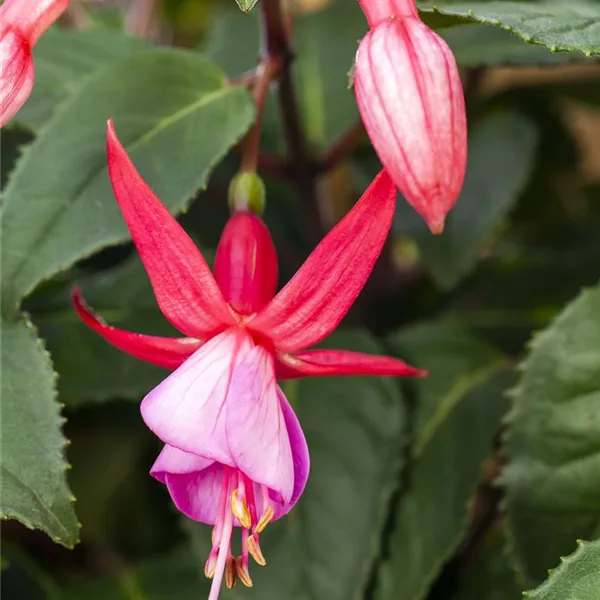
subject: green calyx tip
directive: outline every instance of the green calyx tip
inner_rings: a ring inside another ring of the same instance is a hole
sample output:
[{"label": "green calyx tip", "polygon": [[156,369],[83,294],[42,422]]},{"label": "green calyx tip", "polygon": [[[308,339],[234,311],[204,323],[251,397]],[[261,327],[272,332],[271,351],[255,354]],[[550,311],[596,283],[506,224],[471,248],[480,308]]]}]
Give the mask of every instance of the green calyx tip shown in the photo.
[{"label": "green calyx tip", "polygon": [[265,199],[266,195],[264,185],[260,177],[255,172],[239,172],[232,180],[229,187],[228,198],[229,205],[231,212],[242,211],[247,210],[259,216],[263,214],[265,207]]}]

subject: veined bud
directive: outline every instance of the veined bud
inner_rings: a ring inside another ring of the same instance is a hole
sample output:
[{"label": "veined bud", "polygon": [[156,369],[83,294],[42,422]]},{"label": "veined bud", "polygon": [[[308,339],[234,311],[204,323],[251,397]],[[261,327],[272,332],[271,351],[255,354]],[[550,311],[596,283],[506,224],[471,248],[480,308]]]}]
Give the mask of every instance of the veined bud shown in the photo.
[{"label": "veined bud", "polygon": [[221,236],[215,258],[214,275],[226,299],[238,313],[248,315],[258,312],[274,295],[277,287],[278,267],[276,251],[270,234],[262,219],[251,212],[244,211],[234,213],[229,220]]},{"label": "veined bud", "polygon": [[30,95],[34,80],[34,66],[31,51],[34,45],[45,30],[62,14],[69,4],[69,0],[6,0],[0,8],[0,126],[4,126],[18,111]]},{"label": "veined bud", "polygon": [[228,199],[231,212],[242,211],[248,211],[260,216],[263,214],[265,207],[265,187],[260,177],[255,172],[248,172],[240,171],[232,180],[229,187],[228,195]]},{"label": "veined bud", "polygon": [[[432,232],[441,234],[446,216],[458,198],[464,179],[467,154],[466,123],[464,96],[456,62],[450,49],[444,41],[420,20],[413,0],[362,0],[362,7],[373,29],[361,41],[356,57],[354,85],[359,111],[373,145],[382,163],[407,201],[423,216]],[[389,10],[387,17],[382,16]]]}]

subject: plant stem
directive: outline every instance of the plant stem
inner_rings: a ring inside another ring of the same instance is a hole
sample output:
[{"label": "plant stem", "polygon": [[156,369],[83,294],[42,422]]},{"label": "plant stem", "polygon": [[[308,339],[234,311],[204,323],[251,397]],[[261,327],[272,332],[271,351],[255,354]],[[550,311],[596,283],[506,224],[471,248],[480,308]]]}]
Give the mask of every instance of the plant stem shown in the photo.
[{"label": "plant stem", "polygon": [[313,242],[319,241],[323,232],[317,205],[316,168],[311,163],[307,143],[301,123],[291,70],[291,65],[293,58],[289,37],[289,26],[283,13],[281,0],[262,0],[260,4],[261,12],[261,53],[263,57],[268,56],[281,60],[281,68],[277,90],[278,101],[282,118],[289,165],[288,173],[289,177],[302,196],[302,204],[310,235]]},{"label": "plant stem", "polygon": [[321,159],[318,166],[319,170],[323,172],[327,172],[337,165],[342,160],[351,153],[354,149],[365,137],[365,130],[362,121],[358,119],[350,128],[343,132],[339,138],[326,150]]},{"label": "plant stem", "polygon": [[281,61],[278,57],[274,57],[267,55],[261,61],[257,70],[253,88],[253,97],[255,102],[257,114],[255,122],[244,138],[241,145],[242,161],[240,170],[250,172],[255,172],[259,164],[260,138],[264,108],[267,93],[270,85],[281,69]]}]

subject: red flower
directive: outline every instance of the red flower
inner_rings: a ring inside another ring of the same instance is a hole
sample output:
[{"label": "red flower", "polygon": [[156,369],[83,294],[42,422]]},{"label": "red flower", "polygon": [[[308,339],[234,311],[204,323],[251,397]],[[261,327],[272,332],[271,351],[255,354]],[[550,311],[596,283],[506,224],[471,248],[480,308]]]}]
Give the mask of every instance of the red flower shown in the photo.
[{"label": "red flower", "polygon": [[[387,237],[395,207],[395,187],[385,171],[378,175],[355,207],[323,240],[287,285],[276,296],[277,258],[269,232],[259,217],[248,211],[236,211],[225,228],[217,250],[214,276],[189,237],[137,173],[109,123],[107,147],[110,177],[116,197],[155,292],[160,309],[171,323],[189,337],[163,338],[128,332],[106,325],[87,308],[76,289],[74,296],[75,308],[84,322],[115,346],[143,360],[176,370],[145,397],[140,408],[146,425],[166,444],[150,473],[166,485],[176,506],[190,518],[214,525],[213,546],[204,571],[213,579],[210,600],[217,598],[222,577],[230,587],[238,577],[245,585],[252,585],[248,567],[248,554],[264,565],[258,537],[269,522],[285,515],[301,496],[308,477],[309,456],[301,426],[275,379],[314,375],[355,374],[418,376],[425,374],[397,359],[340,350],[304,350],[329,335],[347,312],[366,281]],[[231,554],[231,540],[235,526],[242,528],[242,554],[236,558]]]}]

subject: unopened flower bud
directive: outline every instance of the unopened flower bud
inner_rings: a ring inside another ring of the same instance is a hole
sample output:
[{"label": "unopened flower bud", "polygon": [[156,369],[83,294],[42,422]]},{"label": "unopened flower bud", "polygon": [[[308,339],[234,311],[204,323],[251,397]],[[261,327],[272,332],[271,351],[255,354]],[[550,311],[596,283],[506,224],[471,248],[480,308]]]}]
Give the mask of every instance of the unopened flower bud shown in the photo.
[{"label": "unopened flower bud", "polygon": [[31,51],[41,34],[62,14],[69,4],[69,0],[6,0],[0,8],[0,126],[4,126],[18,111],[28,98],[34,83],[34,65]]},{"label": "unopened flower bud", "polygon": [[259,216],[263,214],[265,207],[265,187],[260,177],[255,172],[247,172],[241,171],[232,180],[229,187],[228,198],[230,209],[232,213],[239,211],[249,211]]},{"label": "unopened flower bud", "polygon": [[360,43],[356,58],[354,85],[359,111],[373,145],[382,163],[407,201],[422,215],[433,232],[438,234],[443,230],[445,217],[458,198],[465,174],[467,151],[465,107],[462,86],[454,57],[446,42],[420,20],[413,0],[362,0],[362,7],[372,28]]},{"label": "unopened flower bud", "polygon": [[250,212],[234,212],[228,222],[220,238],[215,259],[214,275],[224,296],[233,308],[241,314],[249,315],[257,312],[273,297],[276,290],[278,277],[278,267],[276,251],[267,227],[259,217]]}]

